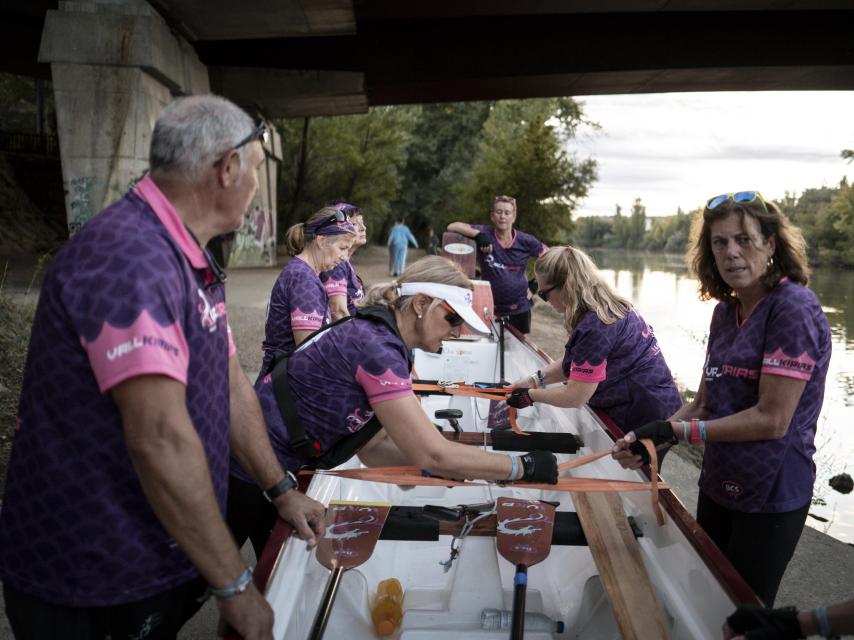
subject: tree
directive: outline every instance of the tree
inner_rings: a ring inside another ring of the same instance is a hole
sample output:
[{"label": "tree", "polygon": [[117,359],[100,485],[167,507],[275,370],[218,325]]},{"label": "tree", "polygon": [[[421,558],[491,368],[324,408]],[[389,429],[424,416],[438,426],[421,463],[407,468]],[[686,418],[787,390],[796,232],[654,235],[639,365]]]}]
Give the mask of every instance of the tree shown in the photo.
[{"label": "tree", "polygon": [[406,215],[410,225],[417,230],[431,224],[437,233],[441,233],[445,223],[459,216],[457,186],[470,180],[474,161],[484,123],[489,115],[492,102],[469,102],[427,105],[418,108],[411,136],[406,165],[403,170],[403,180],[398,200],[391,206],[394,212]]},{"label": "tree", "polygon": [[483,129],[483,138],[478,150],[471,180],[461,185],[459,191],[461,210],[456,217],[472,221],[486,221],[493,198],[498,194],[512,195],[517,199],[518,227],[550,242],[566,242],[572,230],[572,212],[578,200],[586,196],[596,176],[596,162],[591,159],[579,159],[567,149],[580,125],[597,126],[584,119],[581,105],[570,98],[512,100],[497,102],[491,109]]},{"label": "tree", "polygon": [[281,234],[291,225],[306,219],[311,213],[330,201],[340,198],[358,205],[363,209],[370,237],[379,238],[382,225],[390,210],[390,204],[398,196],[415,112],[411,107],[376,107],[365,114],[279,121],[277,125],[282,135],[283,160],[279,186],[279,229]]}]

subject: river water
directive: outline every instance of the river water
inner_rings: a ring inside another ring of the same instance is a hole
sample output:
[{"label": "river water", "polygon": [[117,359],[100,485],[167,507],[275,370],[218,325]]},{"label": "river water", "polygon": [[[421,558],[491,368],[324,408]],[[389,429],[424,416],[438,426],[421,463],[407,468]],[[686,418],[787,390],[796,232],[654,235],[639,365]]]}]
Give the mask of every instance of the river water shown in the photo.
[{"label": "river water", "polygon": [[[818,424],[815,457],[817,477],[811,514],[827,519],[824,523],[810,516],[806,520],[810,526],[846,542],[854,543],[854,493],[842,495],[828,485],[829,478],[844,471],[854,476],[854,271],[827,268],[815,270],[810,285],[820,299],[831,328],[833,352],[828,373],[823,408]],[[610,283],[635,304],[641,314],[653,328],[679,387],[695,390],[699,384],[705,353],[705,347],[714,301],[701,302],[697,295],[697,281],[691,277],[683,257],[676,255],[631,253],[593,249],[590,253]]]}]

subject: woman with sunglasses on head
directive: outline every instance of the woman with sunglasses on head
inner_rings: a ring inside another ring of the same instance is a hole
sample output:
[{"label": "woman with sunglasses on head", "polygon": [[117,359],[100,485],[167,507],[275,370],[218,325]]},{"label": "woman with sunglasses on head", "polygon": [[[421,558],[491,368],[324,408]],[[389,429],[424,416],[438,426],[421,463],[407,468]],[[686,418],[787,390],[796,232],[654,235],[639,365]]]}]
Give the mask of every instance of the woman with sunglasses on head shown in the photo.
[{"label": "woman with sunglasses on head", "polygon": [[[619,295],[603,278],[593,262],[585,253],[573,247],[552,247],[537,260],[535,267],[539,296],[565,317],[565,327],[569,335],[562,361],[553,363],[523,379],[515,381],[512,386],[515,390],[507,400],[508,405],[521,409],[540,402],[560,407],[580,407],[586,404],[601,410],[626,432],[651,420],[663,419],[673,414],[683,403],[651,328],[626,299]],[[547,389],[549,383],[566,382]]]},{"label": "woman with sunglasses on head", "polygon": [[702,380],[696,397],[667,420],[644,425],[615,443],[614,456],[625,468],[639,467],[636,439],[647,437],[662,446],[678,441],[705,445],[696,518],[767,607],[773,605],[781,579],[802,531],[813,494],[815,475],[814,440],[831,350],[830,329],[817,297],[807,286],[809,273],[803,237],[772,202],[767,202],[755,191],[721,195],[709,200],[692,231],[691,266],[698,279],[701,299],[719,299],[712,316]]},{"label": "woman with sunglasses on head", "polygon": [[268,308],[263,346],[264,355],[260,376],[266,373],[277,351],[290,351],[300,344],[307,336],[329,322],[329,309],[328,296],[319,275],[323,272],[328,271],[349,258],[349,251],[357,236],[356,229],[348,219],[346,213],[334,207],[324,207],[311,216],[305,223],[299,223],[289,228],[286,233],[286,245],[288,253],[293,257],[282,270],[273,287]]},{"label": "woman with sunglasses on head", "polygon": [[[488,329],[471,307],[473,285],[451,262],[431,255],[412,264],[397,281],[371,287],[353,317],[346,318],[316,334],[255,384],[274,451],[284,468],[294,473],[303,467],[331,468],[356,455],[368,466],[415,465],[436,476],[503,481],[522,479],[556,484],[558,475],[555,456],[548,452],[534,452],[520,456],[492,453],[444,439],[431,422],[412,390],[410,353],[415,347],[434,354],[446,339],[458,337],[464,322],[477,332],[488,333]],[[233,460],[228,521],[239,544],[249,536],[259,553],[277,516],[275,510],[245,472]],[[274,498],[278,490],[275,486],[266,492]]]},{"label": "woman with sunglasses on head", "polygon": [[500,195],[495,198],[490,216],[494,226],[453,222],[446,229],[476,240],[479,250],[478,255],[482,276],[491,285],[496,316],[507,316],[510,324],[524,334],[530,334],[532,297],[527,275],[527,266],[530,259],[540,257],[549,248],[532,235],[514,230],[517,214],[515,197]]},{"label": "woman with sunglasses on head", "polygon": [[356,271],[353,261],[353,253],[366,244],[366,227],[361,209],[353,205],[341,202],[333,206],[347,215],[356,232],[356,238],[349,251],[349,258],[339,264],[331,270],[320,274],[320,278],[323,283],[328,297],[330,314],[333,321],[354,313],[356,305],[362,298],[364,294],[363,284]]}]

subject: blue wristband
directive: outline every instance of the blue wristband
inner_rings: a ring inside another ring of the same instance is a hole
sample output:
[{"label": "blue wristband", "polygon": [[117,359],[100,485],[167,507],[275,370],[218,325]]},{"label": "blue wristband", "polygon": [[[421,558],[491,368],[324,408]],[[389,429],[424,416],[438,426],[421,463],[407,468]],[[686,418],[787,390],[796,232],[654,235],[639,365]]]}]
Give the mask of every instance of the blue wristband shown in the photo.
[{"label": "blue wristband", "polygon": [[706,426],[705,421],[701,420],[699,422],[699,432],[701,440],[704,442],[706,441]]},{"label": "blue wristband", "polygon": [[832,638],[832,632],[827,613],[826,607],[820,606],[814,610],[814,613],[818,629],[820,635],[825,638]]},{"label": "blue wristband", "polygon": [[507,456],[510,458],[512,467],[511,466],[511,471],[507,479],[509,481],[514,481],[518,472],[518,457],[514,455]]}]

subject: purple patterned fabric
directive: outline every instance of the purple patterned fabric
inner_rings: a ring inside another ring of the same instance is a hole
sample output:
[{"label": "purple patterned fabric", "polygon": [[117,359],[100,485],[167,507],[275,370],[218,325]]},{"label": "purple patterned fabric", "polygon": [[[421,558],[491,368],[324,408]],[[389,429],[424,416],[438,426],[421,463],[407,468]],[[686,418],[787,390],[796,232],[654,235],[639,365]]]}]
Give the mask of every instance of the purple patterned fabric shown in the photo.
[{"label": "purple patterned fabric", "polygon": [[187,410],[203,444],[220,508],[224,510],[227,487],[229,448],[228,330],[225,313],[224,286],[214,280],[206,255],[166,229],[180,234],[183,224],[154,210],[134,191],[87,223],[57,254],[46,274],[33,325],[0,524],[0,578],[17,589],[48,602],[77,607],[114,605],[142,599],[178,586],[198,575],[194,567],[160,524],[143,493],[125,444],[121,416],[108,390],[121,381],[144,373],[158,373],[185,380]]},{"label": "purple patterned fabric", "polygon": [[494,228],[488,225],[472,224],[471,227],[488,234],[492,240],[492,252],[487,254],[477,251],[482,277],[490,282],[493,295],[496,315],[514,315],[526,312],[533,304],[528,298],[528,288],[527,265],[530,259],[538,257],[547,251],[548,247],[530,234],[514,230],[512,243],[506,247],[501,244],[495,234]]},{"label": "purple patterned fabric", "polygon": [[358,303],[364,296],[364,287],[361,279],[356,272],[352,257],[347,261],[341,263],[331,270],[320,275],[320,277],[324,284],[325,289],[329,297],[337,295],[346,295],[349,315],[354,315]]},{"label": "purple patterned fabric", "polygon": [[272,289],[265,328],[265,339],[262,347],[264,354],[261,375],[266,372],[276,351],[289,351],[294,349],[295,345],[293,330],[314,331],[329,323],[330,319],[327,294],[319,277],[309,265],[298,257],[291,259],[283,269]]},{"label": "purple patterned fabric", "polygon": [[681,407],[681,399],[652,329],[634,309],[629,314],[611,324],[603,324],[592,310],[584,314],[572,333],[566,345],[562,366],[563,373],[570,380],[599,383],[588,404],[603,411],[625,431],[634,429],[649,421],[668,418]]},{"label": "purple patterned fabric", "polygon": [[737,303],[720,303],[715,309],[711,323],[704,374],[707,408],[711,411],[710,419],[730,415],[757,405],[761,375],[787,376],[806,381],[806,386],[785,435],[781,439],[746,442],[707,442],[699,486],[708,497],[726,508],[746,512],[785,512],[801,508],[811,500],[815,478],[814,441],[818,417],[822,406],[825,382],[831,351],[830,329],[817,297],[810,289],[784,279],[756,305],[748,318],[739,327],[737,319]]},{"label": "purple patterned fabric", "polygon": [[[412,394],[407,347],[385,324],[366,319],[357,318],[333,326],[303,345],[288,359],[288,383],[307,437],[314,442],[318,451],[327,451],[338,439],[361,429],[373,415],[373,405]],[[260,400],[273,448],[284,468],[295,471],[309,462],[288,448],[289,437],[276,402],[270,375],[256,381],[255,388]],[[250,481],[248,475],[232,460],[232,474],[245,481]]]}]

